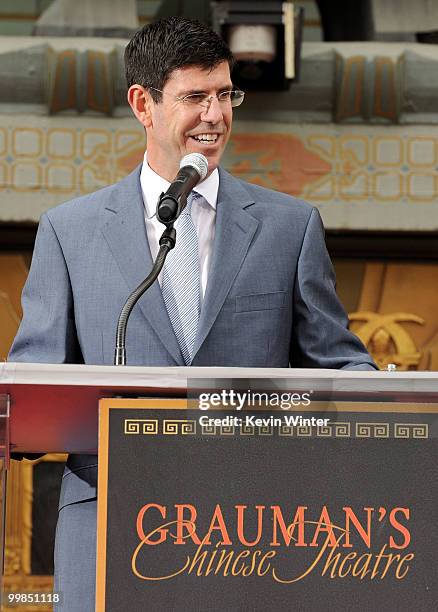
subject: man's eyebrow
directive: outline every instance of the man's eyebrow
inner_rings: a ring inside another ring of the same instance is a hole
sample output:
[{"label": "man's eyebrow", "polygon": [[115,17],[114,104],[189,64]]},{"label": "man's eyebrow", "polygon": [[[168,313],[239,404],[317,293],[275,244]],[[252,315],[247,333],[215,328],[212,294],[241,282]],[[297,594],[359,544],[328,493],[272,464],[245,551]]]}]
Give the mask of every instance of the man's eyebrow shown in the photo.
[{"label": "man's eyebrow", "polygon": [[181,93],[179,95],[180,97],[183,96],[195,94],[206,94],[206,91],[201,89],[193,89],[189,90],[185,90]]},{"label": "man's eyebrow", "polygon": [[[188,95],[201,94],[206,94],[207,96],[207,91],[203,89],[192,89],[190,90],[186,90],[177,95],[179,96],[177,97],[183,97]],[[217,91],[221,92],[226,91],[230,91],[234,89],[234,87],[232,84],[228,84],[223,86],[219,88],[218,89]]]}]

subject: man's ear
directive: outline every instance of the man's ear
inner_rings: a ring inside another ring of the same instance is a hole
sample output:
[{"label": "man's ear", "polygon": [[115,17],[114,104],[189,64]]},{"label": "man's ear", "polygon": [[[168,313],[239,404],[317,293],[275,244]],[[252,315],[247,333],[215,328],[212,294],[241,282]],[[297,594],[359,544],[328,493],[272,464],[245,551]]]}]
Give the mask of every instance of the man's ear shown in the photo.
[{"label": "man's ear", "polygon": [[152,107],[153,101],[148,91],[140,85],[134,84],[128,89],[127,98],[129,104],[137,120],[146,128],[151,127],[152,125]]}]

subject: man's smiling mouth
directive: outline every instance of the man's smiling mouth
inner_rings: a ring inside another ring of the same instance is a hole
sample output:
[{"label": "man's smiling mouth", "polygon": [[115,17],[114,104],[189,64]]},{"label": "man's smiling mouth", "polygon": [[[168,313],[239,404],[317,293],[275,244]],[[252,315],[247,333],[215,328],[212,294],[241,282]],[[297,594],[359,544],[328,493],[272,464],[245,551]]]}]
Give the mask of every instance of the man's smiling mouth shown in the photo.
[{"label": "man's smiling mouth", "polygon": [[203,144],[212,144],[216,143],[217,139],[219,138],[219,134],[198,134],[190,137]]}]

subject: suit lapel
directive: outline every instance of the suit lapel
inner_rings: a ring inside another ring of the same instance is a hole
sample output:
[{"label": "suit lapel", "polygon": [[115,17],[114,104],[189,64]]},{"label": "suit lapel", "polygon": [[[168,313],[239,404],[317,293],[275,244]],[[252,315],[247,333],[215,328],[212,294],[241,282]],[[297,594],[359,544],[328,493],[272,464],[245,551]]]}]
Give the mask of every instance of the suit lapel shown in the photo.
[{"label": "suit lapel", "polygon": [[[105,222],[102,228],[102,232],[111,251],[127,284],[127,292],[126,297],[141,283],[151,270],[153,264],[146,231],[144,216],[144,207],[140,184],[140,175],[141,165],[136,170],[116,185],[105,207]],[[172,327],[158,282],[156,281],[139,300],[135,307],[140,309],[165,347],[175,360],[178,365],[185,365],[180,349],[179,344]]]},{"label": "suit lapel", "polygon": [[255,203],[250,195],[239,182],[226,172],[220,169],[220,179],[217,206],[215,236],[212,260],[204,302],[199,323],[194,355],[198,351],[211,329],[228,294],[233,282],[241,267],[258,226],[259,222],[245,209]]}]

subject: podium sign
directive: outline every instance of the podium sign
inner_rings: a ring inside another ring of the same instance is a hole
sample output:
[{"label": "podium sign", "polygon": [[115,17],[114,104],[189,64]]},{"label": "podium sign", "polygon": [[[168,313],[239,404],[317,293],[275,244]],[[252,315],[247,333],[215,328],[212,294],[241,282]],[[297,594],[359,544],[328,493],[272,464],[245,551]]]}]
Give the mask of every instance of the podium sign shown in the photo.
[{"label": "podium sign", "polygon": [[188,408],[187,400],[151,400],[113,399],[100,401],[97,586],[96,611],[151,610],[183,611],[227,610],[356,609],[431,610],[437,607],[436,579],[438,463],[435,428],[438,404],[331,403],[323,408],[313,403],[302,411],[244,409],[238,412],[221,408],[205,411]]}]

